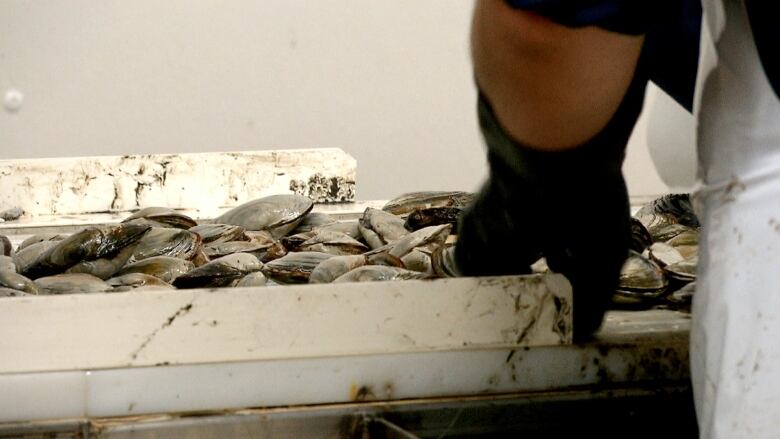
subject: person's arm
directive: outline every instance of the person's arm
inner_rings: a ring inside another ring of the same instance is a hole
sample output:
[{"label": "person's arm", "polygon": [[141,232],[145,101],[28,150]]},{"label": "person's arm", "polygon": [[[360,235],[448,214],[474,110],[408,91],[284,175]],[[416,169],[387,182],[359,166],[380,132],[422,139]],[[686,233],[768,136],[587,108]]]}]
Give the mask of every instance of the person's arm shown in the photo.
[{"label": "person's arm", "polygon": [[551,151],[575,147],[592,138],[604,128],[619,106],[633,77],[643,42],[642,36],[620,34],[592,26],[576,28],[567,27],[537,14],[511,8],[504,0],[481,0],[476,3],[472,28],[472,51],[475,79],[484,97],[490,102],[499,122],[512,138],[529,147]]},{"label": "person's arm", "polygon": [[461,218],[454,258],[460,274],[472,276],[529,273],[529,265],[543,255],[552,270],[564,274],[572,284],[574,296],[573,315],[575,339],[584,340],[600,326],[607,305],[617,285],[621,266],[627,256],[630,233],[628,196],[621,171],[627,141],[642,108],[647,72],[642,57],[642,36],[646,28],[637,5],[646,4],[638,0],[505,0],[480,0],[476,6],[473,27],[473,52],[475,76],[479,90],[479,122],[487,147],[490,177]]}]

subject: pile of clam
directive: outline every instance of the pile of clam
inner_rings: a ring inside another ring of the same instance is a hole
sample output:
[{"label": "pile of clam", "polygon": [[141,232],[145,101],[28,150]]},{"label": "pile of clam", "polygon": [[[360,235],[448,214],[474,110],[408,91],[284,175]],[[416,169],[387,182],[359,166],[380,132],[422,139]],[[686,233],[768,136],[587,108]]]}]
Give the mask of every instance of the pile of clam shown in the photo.
[{"label": "pile of clam", "polygon": [[617,305],[639,306],[655,306],[678,309],[689,309],[694,291],[698,258],[698,240],[700,224],[693,210],[689,196],[685,194],[670,194],[662,197],[640,208],[632,219],[632,242],[629,256],[621,272],[620,285],[612,299]]},{"label": "pile of clam", "polygon": [[449,238],[460,211],[471,198],[470,194],[459,192],[428,192],[409,194],[392,201],[382,209],[366,209],[359,221],[338,221],[327,214],[312,212],[313,202],[308,198],[296,195],[273,195],[249,202],[228,211],[212,221],[197,222],[187,216],[167,208],[153,207],[142,209],[116,225],[88,227],[74,234],[40,234],[29,237],[14,249],[7,237],[0,237],[0,296],[105,292],[118,292],[142,287],[155,289],[233,287],[299,283],[348,282],[372,280],[417,279],[445,276],[451,273],[449,252],[443,251],[454,242]]},{"label": "pile of clam", "polygon": [[[296,195],[275,195],[255,200],[232,209],[212,221],[198,222],[171,209],[156,207],[142,209],[116,225],[86,228],[72,235],[44,234],[31,236],[14,249],[7,238],[0,236],[0,296],[126,291],[138,288],[199,288],[255,286],[297,283],[349,282],[379,280],[421,279],[454,275],[452,253],[458,217],[473,195],[462,192],[418,192],[403,195],[389,202],[381,209],[367,208],[359,220],[339,221],[327,214],[312,212],[313,204],[310,199]],[[620,285],[613,298],[615,305],[685,307],[690,302],[695,274],[699,225],[686,195],[668,195],[642,207],[632,219],[633,233],[632,251],[622,270]]]}]

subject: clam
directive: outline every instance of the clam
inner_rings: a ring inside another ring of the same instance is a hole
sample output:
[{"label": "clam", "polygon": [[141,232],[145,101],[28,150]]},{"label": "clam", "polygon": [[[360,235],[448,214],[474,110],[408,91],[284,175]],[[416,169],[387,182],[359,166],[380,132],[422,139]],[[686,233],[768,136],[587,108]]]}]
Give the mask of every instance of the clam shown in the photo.
[{"label": "clam", "polygon": [[135,220],[142,219],[150,225],[158,227],[168,227],[182,229],[188,229],[197,225],[197,222],[188,216],[166,207],[148,207],[139,210],[130,216],[124,219],[123,222],[131,222]]},{"label": "clam", "polygon": [[34,264],[39,257],[57,245],[57,241],[41,241],[29,245],[17,252],[13,257],[14,262],[17,268],[17,272],[24,273]]},{"label": "clam", "polygon": [[317,227],[316,230],[321,231],[331,231],[344,233],[351,237],[355,239],[362,239],[362,235],[359,228],[359,223],[358,219],[353,221],[342,221],[328,224]]},{"label": "clam", "polygon": [[[435,274],[440,277],[458,277],[462,275],[457,268],[455,261],[455,246],[440,246],[433,251],[431,259],[432,267]],[[538,260],[535,264],[537,269],[542,269],[541,263]],[[547,266],[546,259],[542,258],[544,267],[549,270]]]},{"label": "clam", "polygon": [[672,305],[673,308],[684,309],[690,309],[692,301],[696,288],[696,282],[689,282],[681,288],[666,296],[665,300]]},{"label": "clam", "polygon": [[0,298],[5,297],[20,297],[31,296],[31,294],[18,290],[1,287],[0,288]]},{"label": "clam", "polygon": [[670,277],[676,280],[684,282],[690,282],[695,280],[698,262],[698,256],[695,255],[684,260],[666,266],[665,271],[668,275]]},{"label": "clam", "polygon": [[195,268],[188,272],[178,277],[173,281],[173,285],[178,288],[191,288],[222,287],[233,286],[242,278],[248,274],[260,270],[263,265],[256,256],[246,253],[237,253],[213,260],[202,266]]},{"label": "clam", "polygon": [[331,231],[321,231],[315,230],[312,237],[301,243],[298,247],[298,251],[310,251],[326,253],[337,255],[349,255],[362,254],[370,249],[358,241],[343,233]]},{"label": "clam", "polygon": [[336,220],[330,215],[320,212],[309,212],[292,232],[294,234],[306,232],[325,225],[336,223]]},{"label": "clam", "polygon": [[211,243],[216,243],[234,241],[245,241],[249,239],[245,234],[244,228],[240,226],[227,224],[204,224],[190,228],[189,231],[196,233],[200,235],[204,244]]},{"label": "clam", "polygon": [[4,255],[0,255],[0,271],[10,271],[15,272],[17,271],[16,266],[12,257]]},{"label": "clam", "polygon": [[108,256],[137,241],[149,230],[149,226],[130,224],[121,224],[116,226],[100,227],[90,227],[76,233],[61,241],[56,242],[54,246],[38,257],[32,265],[25,270],[19,270],[21,274],[34,278],[59,273],[72,266],[84,260],[93,260]]},{"label": "clam", "polygon": [[263,273],[258,271],[248,274],[239,280],[235,287],[251,287],[264,286],[268,283],[267,279]]},{"label": "clam", "polygon": [[245,231],[245,235],[250,242],[258,244],[273,244],[279,241],[268,231]]},{"label": "clam", "polygon": [[460,191],[422,191],[420,192],[413,192],[404,194],[389,201],[382,208],[382,210],[400,216],[405,216],[419,209],[425,209],[435,207],[458,207],[462,208],[469,204],[474,198],[474,194]]},{"label": "clam", "polygon": [[12,256],[14,253],[13,246],[9,238],[3,235],[0,235],[0,255],[8,256]]},{"label": "clam", "polygon": [[410,230],[418,230],[425,227],[431,226],[448,224],[452,226],[452,233],[456,232],[458,221],[463,211],[463,207],[455,207],[449,206],[447,207],[434,207],[417,209],[411,212],[407,217],[405,223],[405,227]]},{"label": "clam", "polygon": [[156,227],[149,230],[139,241],[130,259],[129,263],[156,256],[167,256],[190,260],[195,256],[201,245],[202,239],[200,235],[192,231],[174,228],[162,228]]},{"label": "clam", "polygon": [[32,280],[13,271],[5,270],[0,270],[0,287],[23,291],[32,294],[38,294],[38,289]]},{"label": "clam", "polygon": [[39,294],[65,294],[105,292],[112,289],[111,285],[96,277],[88,274],[80,273],[74,274],[62,274],[39,278],[34,281],[39,290]]},{"label": "clam", "polygon": [[125,266],[117,274],[117,276],[134,273],[141,273],[151,275],[157,277],[167,283],[171,283],[178,277],[186,273],[194,268],[194,264],[190,261],[166,256],[156,256],[139,261]]},{"label": "clam", "polygon": [[673,223],[681,224],[692,228],[696,228],[700,227],[700,223],[696,215],[689,194],[667,194],[643,206],[634,216],[642,220],[642,216],[648,218],[657,215],[665,217]]},{"label": "clam", "polygon": [[380,265],[366,265],[352,270],[334,280],[334,283],[353,282],[380,281],[409,280],[414,279],[430,279],[430,275],[397,267],[393,267]]},{"label": "clam", "polygon": [[18,251],[20,251],[33,244],[45,241],[60,241],[68,237],[68,235],[61,234],[57,233],[39,233],[31,236],[25,239],[19,246]]},{"label": "clam", "polygon": [[258,243],[246,241],[229,242],[215,243],[208,244],[203,247],[205,254],[211,259],[215,259],[232,254],[241,253],[246,253],[254,255],[262,262],[267,262],[284,256],[287,252],[283,245],[279,243]]},{"label": "clam", "polygon": [[359,229],[363,238],[372,249],[376,249],[390,242],[397,240],[410,232],[404,227],[404,220],[390,213],[380,210],[371,208],[367,208],[359,222]]},{"label": "clam", "polygon": [[389,254],[401,258],[416,248],[426,247],[430,247],[431,253],[436,247],[443,246],[449,234],[452,227],[449,223],[443,225],[431,226],[420,229],[404,236],[393,243]]},{"label": "clam", "polygon": [[346,255],[344,256],[335,256],[319,263],[312,271],[308,281],[310,283],[330,283],[340,276],[356,268],[368,264],[368,257],[364,255]]},{"label": "clam", "polygon": [[292,230],[302,221],[303,217],[311,211],[313,204],[311,199],[298,195],[286,194],[269,196],[245,203],[226,212],[214,220],[216,223],[231,224],[241,226],[248,230],[267,230],[277,239]]},{"label": "clam", "polygon": [[652,245],[649,250],[649,255],[650,259],[657,263],[662,268],[669,265],[682,261],[685,259],[677,249],[668,244],[659,242]]},{"label": "clam", "polygon": [[620,273],[619,285],[612,299],[614,303],[625,305],[641,305],[650,303],[662,295],[666,290],[668,281],[662,269],[653,261],[631,250],[630,253],[623,266]]},{"label": "clam", "polygon": [[434,270],[433,270],[431,254],[419,249],[414,249],[401,258],[401,259],[406,269],[429,274],[434,274]]},{"label": "clam", "polygon": [[115,255],[88,261],[82,261],[72,266],[65,271],[67,273],[83,273],[90,274],[104,280],[110,278],[126,265],[136,250],[138,242],[136,242],[123,248]]},{"label": "clam", "polygon": [[650,231],[653,238],[654,242],[668,242],[676,237],[681,234],[688,234],[692,232],[695,233],[695,231],[689,227],[681,224],[670,224],[663,227],[658,228]]},{"label": "clam", "polygon": [[631,237],[630,248],[636,252],[641,253],[650,246],[653,242],[652,236],[642,222],[637,219],[632,217],[630,218],[631,224]]},{"label": "clam", "polygon": [[307,283],[312,272],[321,262],[335,256],[330,254],[317,252],[297,252],[295,253],[289,253],[283,257],[269,262],[264,265],[262,269],[263,274],[268,278],[278,283],[284,284],[295,283]]},{"label": "clam", "polygon": [[173,286],[157,277],[141,273],[132,273],[119,276],[113,277],[105,281],[112,287],[114,292],[118,292],[127,291],[143,287],[144,288],[173,289]]},{"label": "clam", "polygon": [[693,229],[689,229],[683,231],[675,236],[666,241],[667,244],[674,247],[687,246],[698,246],[699,232]]}]

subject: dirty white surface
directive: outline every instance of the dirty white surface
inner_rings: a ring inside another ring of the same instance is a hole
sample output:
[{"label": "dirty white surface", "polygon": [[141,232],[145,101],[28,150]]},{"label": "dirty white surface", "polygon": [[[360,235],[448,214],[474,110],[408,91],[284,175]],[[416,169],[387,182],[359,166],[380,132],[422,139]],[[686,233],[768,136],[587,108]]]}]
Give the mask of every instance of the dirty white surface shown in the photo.
[{"label": "dirty white surface", "polygon": [[526,347],[566,345],[571,342],[571,291],[568,282],[559,275],[521,277],[467,278],[400,282],[248,288],[216,291],[207,290],[144,292],[16,298],[4,298],[0,313],[0,352],[15,353],[0,357],[0,422],[80,416],[114,416],[126,414],[230,408],[262,405],[305,404],[354,400],[365,382],[395,382],[404,396],[467,392],[475,385],[486,386],[480,378],[484,354],[506,358],[508,350]]},{"label": "dirty white surface", "polygon": [[66,215],[126,213],[142,207],[159,206],[195,211],[197,217],[213,217],[220,211],[263,196],[293,192],[308,196],[318,202],[338,202],[353,201],[356,172],[356,160],[336,147],[323,149],[183,154],[153,154],[149,155],[0,160],[0,175],[4,183],[0,191],[0,210],[19,207],[25,211],[25,218],[44,219]]},{"label": "dirty white surface", "polygon": [[155,367],[126,367],[73,371],[0,374],[0,422],[44,419],[124,416],[144,414],[164,414],[194,411],[289,406],[313,404],[537,391],[548,391],[639,383],[659,383],[688,379],[688,335],[690,321],[687,315],[669,311],[610,312],[596,340],[583,345],[521,346],[510,345],[488,347],[481,343],[445,350],[428,349],[366,354],[199,364],[168,364]]},{"label": "dirty white surface", "polygon": [[268,360],[430,350],[443,350],[473,346],[485,347],[511,345],[527,346],[564,344],[571,342],[570,287],[561,275],[523,277],[469,278],[395,282],[175,291],[136,291],[128,293],[5,298],[0,309],[0,352],[15,352],[0,358],[0,373],[81,370],[87,369],[254,360]]}]

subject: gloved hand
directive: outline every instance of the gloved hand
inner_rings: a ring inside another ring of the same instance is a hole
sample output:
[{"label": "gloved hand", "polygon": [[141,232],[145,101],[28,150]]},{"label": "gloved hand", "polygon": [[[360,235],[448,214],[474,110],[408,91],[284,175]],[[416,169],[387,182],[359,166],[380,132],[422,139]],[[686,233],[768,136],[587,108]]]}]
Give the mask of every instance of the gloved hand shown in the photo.
[{"label": "gloved hand", "polygon": [[630,216],[627,192],[621,171],[625,146],[641,109],[646,81],[640,68],[614,117],[598,135],[579,147],[561,152],[545,152],[529,148],[511,139],[500,126],[488,102],[480,94],[479,105],[480,125],[487,144],[490,177],[460,220],[458,241],[455,252],[455,261],[460,274],[468,276],[519,274],[530,273],[530,265],[544,255],[551,270],[564,274],[573,286],[574,302],[573,306],[574,334],[576,340],[586,339],[600,327],[604,312],[617,285],[620,269],[627,256],[630,237]]}]

